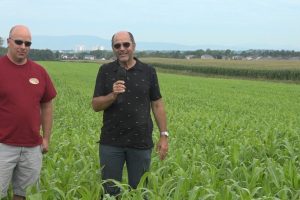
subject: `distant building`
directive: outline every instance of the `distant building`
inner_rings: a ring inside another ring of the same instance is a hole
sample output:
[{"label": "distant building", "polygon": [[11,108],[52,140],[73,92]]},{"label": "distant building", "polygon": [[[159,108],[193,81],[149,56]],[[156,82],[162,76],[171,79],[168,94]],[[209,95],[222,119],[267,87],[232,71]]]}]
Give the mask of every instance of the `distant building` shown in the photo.
[{"label": "distant building", "polygon": [[77,45],[75,48],[75,52],[81,52],[86,50],[85,46],[83,45]]},{"label": "distant building", "polygon": [[61,59],[66,60],[76,60],[79,58],[75,55],[70,55],[62,54],[61,57]]},{"label": "distant building", "polygon": [[105,49],[104,46],[99,45],[99,46],[92,47],[91,51],[92,50],[95,51],[93,50],[98,50],[103,51]]},{"label": "distant building", "polygon": [[185,58],[189,60],[190,59],[195,58],[195,55],[186,55]]},{"label": "distant building", "polygon": [[232,60],[242,60],[243,57],[241,56],[232,56]]},{"label": "distant building", "polygon": [[255,59],[253,57],[249,56],[248,56],[244,58],[244,60],[248,60],[249,61]]},{"label": "distant building", "polygon": [[203,54],[201,57],[201,59],[214,59],[214,57],[208,54]]},{"label": "distant building", "polygon": [[95,60],[95,56],[91,55],[85,55],[84,58],[84,60]]}]

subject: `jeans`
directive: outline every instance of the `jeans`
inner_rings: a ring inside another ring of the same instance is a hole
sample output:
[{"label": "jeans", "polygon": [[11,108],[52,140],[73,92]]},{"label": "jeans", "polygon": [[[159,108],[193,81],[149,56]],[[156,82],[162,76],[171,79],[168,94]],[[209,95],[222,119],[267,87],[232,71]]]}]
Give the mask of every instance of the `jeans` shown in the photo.
[{"label": "jeans", "polygon": [[[133,188],[136,189],[139,183],[141,178],[145,172],[149,171],[151,159],[151,155],[152,149],[145,149],[147,150],[142,149],[126,148],[103,145],[100,144],[99,149],[100,160],[100,164],[102,171],[102,180],[112,179],[121,182],[122,180],[122,175],[123,169],[125,162],[127,168],[129,185]],[[111,195],[118,195],[120,192],[120,188],[114,186],[113,182],[108,182],[103,185],[105,192]]]}]

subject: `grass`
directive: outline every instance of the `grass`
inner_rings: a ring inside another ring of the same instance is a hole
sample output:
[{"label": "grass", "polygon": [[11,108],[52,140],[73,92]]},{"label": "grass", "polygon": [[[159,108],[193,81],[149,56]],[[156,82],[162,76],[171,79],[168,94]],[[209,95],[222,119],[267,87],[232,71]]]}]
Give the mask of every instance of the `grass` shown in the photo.
[{"label": "grass", "polygon": [[[178,199],[223,199],[300,199],[300,165],[299,159],[300,151],[299,147],[300,139],[300,86],[296,84],[288,84],[260,81],[238,80],[187,76],[174,74],[158,73],[160,85],[168,116],[168,126],[170,134],[170,147],[168,156],[166,160],[160,161],[157,154],[153,150],[152,158],[151,171],[143,176],[139,189],[128,191],[126,175],[123,182],[118,184],[123,190],[122,199],[142,199],[143,193],[155,200]],[[41,62],[47,69],[55,83],[58,93],[55,103],[55,115],[52,139],[50,151],[44,158],[41,180],[41,191],[37,193],[33,191],[29,195],[29,199],[98,199],[103,192],[100,176],[98,154],[98,142],[100,131],[102,114],[93,112],[90,105],[97,72],[99,67],[98,63]],[[159,133],[156,127],[152,138],[157,141]],[[144,188],[146,177],[148,181],[148,187]],[[104,199],[115,199],[106,195]]]}]

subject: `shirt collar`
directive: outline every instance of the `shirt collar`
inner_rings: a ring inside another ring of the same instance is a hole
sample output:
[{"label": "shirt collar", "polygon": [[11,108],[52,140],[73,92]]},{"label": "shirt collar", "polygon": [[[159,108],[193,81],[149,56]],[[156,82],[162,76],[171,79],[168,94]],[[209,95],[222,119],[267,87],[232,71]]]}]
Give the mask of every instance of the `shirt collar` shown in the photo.
[{"label": "shirt collar", "polygon": [[[138,70],[143,71],[143,69],[141,63],[141,62],[138,58],[134,57],[134,58],[136,61],[135,65],[131,68],[130,67],[129,71],[132,70]],[[117,71],[120,66],[118,60],[116,60],[112,63],[114,63],[113,67],[114,67],[113,71]]]}]

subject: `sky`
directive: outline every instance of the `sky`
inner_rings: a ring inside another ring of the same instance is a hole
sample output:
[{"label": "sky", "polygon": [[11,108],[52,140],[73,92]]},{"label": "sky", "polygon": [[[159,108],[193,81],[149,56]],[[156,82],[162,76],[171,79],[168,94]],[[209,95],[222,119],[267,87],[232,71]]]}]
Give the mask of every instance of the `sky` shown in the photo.
[{"label": "sky", "polygon": [[213,49],[212,47],[236,48],[300,50],[300,0],[22,0],[0,0],[0,37],[6,39],[10,28],[17,23],[27,25],[30,29],[34,40],[35,35],[59,36],[72,35],[88,35],[100,37],[104,39],[110,39],[115,32],[122,30],[127,30],[133,33],[137,42],[162,42],[189,45],[200,45]]}]

